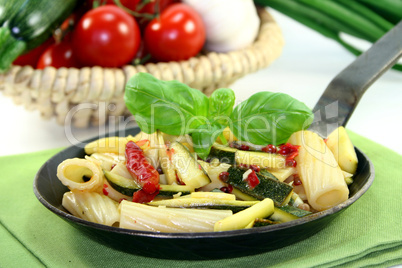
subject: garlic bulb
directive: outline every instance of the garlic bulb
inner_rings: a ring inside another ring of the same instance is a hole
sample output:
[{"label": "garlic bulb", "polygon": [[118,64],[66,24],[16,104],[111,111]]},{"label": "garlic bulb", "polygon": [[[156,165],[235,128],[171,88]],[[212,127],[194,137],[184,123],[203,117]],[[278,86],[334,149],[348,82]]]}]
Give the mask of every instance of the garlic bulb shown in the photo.
[{"label": "garlic bulb", "polygon": [[260,22],[255,6],[252,0],[206,0],[202,1],[198,0],[184,0],[183,2],[189,5],[199,13],[203,20],[206,30],[206,42],[205,47],[207,50],[219,52],[227,52],[244,48],[253,43],[258,33]]}]

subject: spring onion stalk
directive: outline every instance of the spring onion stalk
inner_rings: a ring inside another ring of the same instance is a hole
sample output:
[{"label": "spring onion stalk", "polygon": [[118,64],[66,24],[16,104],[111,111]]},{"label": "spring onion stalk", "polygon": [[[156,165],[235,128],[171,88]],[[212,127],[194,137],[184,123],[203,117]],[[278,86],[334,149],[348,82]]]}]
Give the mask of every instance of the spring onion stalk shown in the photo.
[{"label": "spring onion stalk", "polygon": [[[380,6],[373,3],[376,1],[364,0],[353,1],[347,0],[283,0],[254,0],[255,4],[272,8],[327,37],[337,42],[350,52],[357,56],[363,52],[349,41],[342,38],[342,33],[373,43],[383,36],[385,33],[395,26],[395,16],[402,5],[402,0],[385,0]],[[395,64],[392,69],[402,71],[402,64]],[[399,20],[402,20],[402,13],[399,12]],[[395,9],[393,13],[391,9]],[[387,4],[387,7],[382,7]]]},{"label": "spring onion stalk", "polygon": [[369,20],[363,17],[358,13],[352,11],[341,5],[337,1],[305,0],[299,0],[303,3],[321,12],[326,15],[335,19],[343,22],[353,29],[360,31],[362,35],[366,37],[366,40],[370,41],[374,41],[380,38],[384,34],[383,30]]},{"label": "spring onion stalk", "polygon": [[386,31],[388,31],[394,27],[394,24],[385,19],[369,8],[359,3],[359,2],[347,0],[338,0],[341,4],[357,13],[359,13],[363,16],[370,20],[375,24],[381,28]]},{"label": "spring onion stalk", "polygon": [[370,8],[377,13],[382,15],[385,18],[391,22],[395,24],[396,24],[402,19],[401,16],[402,4],[402,0],[380,0],[382,1],[374,0],[356,0],[359,2],[365,5]]}]

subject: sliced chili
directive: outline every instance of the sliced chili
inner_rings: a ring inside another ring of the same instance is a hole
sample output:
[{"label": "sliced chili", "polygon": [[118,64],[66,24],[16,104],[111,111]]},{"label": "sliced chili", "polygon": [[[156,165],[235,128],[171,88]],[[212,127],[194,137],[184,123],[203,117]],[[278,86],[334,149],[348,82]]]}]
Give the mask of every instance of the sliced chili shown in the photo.
[{"label": "sliced chili", "polygon": [[159,192],[159,174],[157,170],[149,163],[145,157],[143,150],[133,141],[129,141],[126,145],[125,156],[126,154],[126,165],[127,169],[134,179],[142,186],[141,190],[136,192],[133,196],[133,202],[143,203],[151,201]]}]

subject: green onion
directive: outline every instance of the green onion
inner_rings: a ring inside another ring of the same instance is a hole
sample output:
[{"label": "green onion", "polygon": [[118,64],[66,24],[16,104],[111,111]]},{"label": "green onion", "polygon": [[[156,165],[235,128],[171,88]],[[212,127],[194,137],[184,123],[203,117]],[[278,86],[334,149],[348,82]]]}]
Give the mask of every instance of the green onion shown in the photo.
[{"label": "green onion", "polygon": [[402,18],[402,0],[380,0],[382,1],[376,0],[359,0],[357,1],[365,5],[370,8],[377,13],[380,14],[386,19],[395,24],[397,24]]},{"label": "green onion", "polygon": [[[325,36],[337,42],[354,55],[360,55],[362,51],[349,42],[341,38],[341,32],[354,37],[374,43],[399,22],[402,18],[402,0],[385,0],[381,1],[375,0],[360,0],[356,1],[346,0],[253,0],[258,5],[270,7],[316,31]],[[393,69],[402,71],[402,64],[394,64]]]},{"label": "green onion", "polygon": [[[394,27],[394,24],[385,19],[381,16],[379,15],[369,8],[359,3],[359,2],[347,0],[338,0],[341,4],[357,13],[359,13],[367,19],[381,28],[386,31],[388,31]],[[402,8],[401,11],[402,13]]]}]

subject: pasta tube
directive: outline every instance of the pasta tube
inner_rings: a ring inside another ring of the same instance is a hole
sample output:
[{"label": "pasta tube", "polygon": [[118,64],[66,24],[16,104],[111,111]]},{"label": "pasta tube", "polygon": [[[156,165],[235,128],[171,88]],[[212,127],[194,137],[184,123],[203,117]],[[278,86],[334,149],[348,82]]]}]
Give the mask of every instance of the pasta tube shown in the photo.
[{"label": "pasta tube", "polygon": [[295,133],[289,138],[288,142],[295,145],[300,145],[299,155],[294,158],[297,162],[297,170],[305,190],[308,202],[315,210],[322,211],[333,207],[347,200],[348,199],[349,191],[345,181],[344,176],[334,156],[325,143],[322,138],[315,133],[310,131],[300,131]]},{"label": "pasta tube", "polygon": [[100,166],[93,162],[85,159],[75,158],[65,160],[61,163],[59,165],[57,169],[57,176],[60,181],[71,190],[90,191],[95,191],[102,186],[103,182],[103,172]]},{"label": "pasta tube", "polygon": [[232,210],[196,209],[169,208],[163,207],[155,207],[123,200],[120,204],[120,227],[130,229],[146,231],[161,232],[209,232],[213,231],[215,222],[232,215]]},{"label": "pasta tube", "polygon": [[84,157],[89,160],[94,160],[95,164],[97,161],[100,165],[102,169],[109,171],[113,168],[116,163],[124,162],[125,161],[125,157],[124,156],[112,153],[94,153],[89,156]]},{"label": "pasta tube", "polygon": [[118,209],[118,203],[109,198],[108,197],[95,192],[71,192],[67,192],[63,195],[62,204],[69,212],[75,216],[91,222],[93,222],[110,226],[119,221],[120,215]]},{"label": "pasta tube", "polygon": [[290,176],[296,173],[298,171],[293,167],[285,167],[287,168],[277,169],[268,169],[270,173],[276,177],[276,178],[282,182],[286,180]]},{"label": "pasta tube", "polygon": [[202,191],[211,191],[214,189],[219,189],[222,187],[224,187],[228,185],[222,181],[219,178],[219,174],[223,172],[228,170],[231,165],[224,163],[219,163],[219,160],[216,165],[213,163],[208,163],[201,160],[198,160],[198,162],[202,167],[207,174],[211,181],[210,183],[206,185],[201,188]]}]

